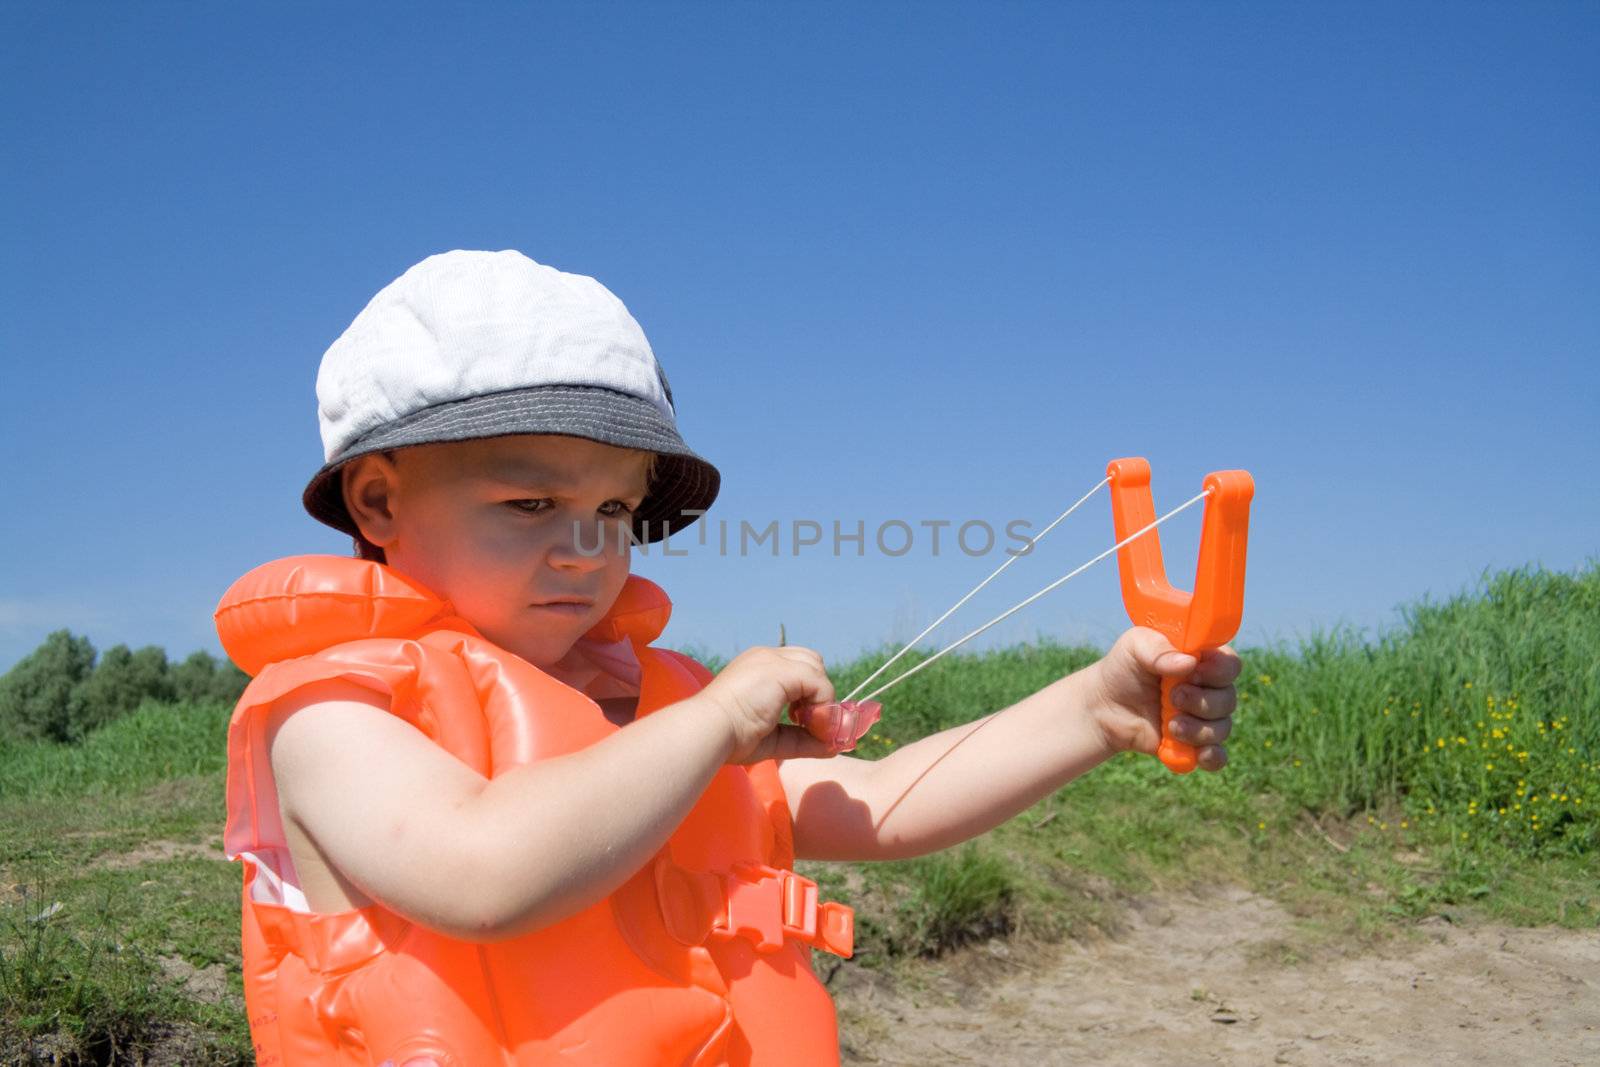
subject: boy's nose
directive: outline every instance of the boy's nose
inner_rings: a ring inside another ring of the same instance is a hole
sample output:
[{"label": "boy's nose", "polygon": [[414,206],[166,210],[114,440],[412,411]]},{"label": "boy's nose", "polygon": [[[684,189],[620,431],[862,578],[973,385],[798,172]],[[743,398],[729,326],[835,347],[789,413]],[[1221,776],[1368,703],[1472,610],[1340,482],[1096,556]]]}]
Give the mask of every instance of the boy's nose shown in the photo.
[{"label": "boy's nose", "polygon": [[[590,571],[603,567],[618,551],[618,531],[609,524],[574,520],[567,527],[562,535],[555,538],[550,547],[549,557],[552,564],[571,569]],[[624,531],[620,537],[627,537]]]}]

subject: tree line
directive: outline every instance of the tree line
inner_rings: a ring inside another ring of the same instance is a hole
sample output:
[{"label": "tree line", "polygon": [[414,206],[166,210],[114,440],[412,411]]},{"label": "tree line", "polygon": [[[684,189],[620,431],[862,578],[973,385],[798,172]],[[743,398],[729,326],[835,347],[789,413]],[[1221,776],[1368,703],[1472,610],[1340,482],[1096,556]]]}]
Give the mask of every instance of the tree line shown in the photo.
[{"label": "tree line", "polygon": [[219,660],[201,649],[177,664],[169,661],[163,648],[152,645],[135,650],[119,643],[98,655],[90,640],[64,629],[50,633],[40,646],[0,677],[0,742],[43,740],[70,743],[80,741],[91,731],[138,708],[144,701],[236,704],[250,677],[226,659]]}]

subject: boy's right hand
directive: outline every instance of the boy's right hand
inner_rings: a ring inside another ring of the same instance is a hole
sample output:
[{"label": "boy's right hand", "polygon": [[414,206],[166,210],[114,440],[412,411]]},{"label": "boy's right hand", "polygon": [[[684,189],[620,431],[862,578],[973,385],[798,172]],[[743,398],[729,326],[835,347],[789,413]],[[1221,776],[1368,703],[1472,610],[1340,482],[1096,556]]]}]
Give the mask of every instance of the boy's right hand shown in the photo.
[{"label": "boy's right hand", "polygon": [[697,696],[726,714],[734,746],[726,762],[743,765],[763,760],[833,756],[836,750],[801,727],[784,721],[785,707],[833,702],[834,691],[818,652],[801,646],[753,647],[738,654]]}]

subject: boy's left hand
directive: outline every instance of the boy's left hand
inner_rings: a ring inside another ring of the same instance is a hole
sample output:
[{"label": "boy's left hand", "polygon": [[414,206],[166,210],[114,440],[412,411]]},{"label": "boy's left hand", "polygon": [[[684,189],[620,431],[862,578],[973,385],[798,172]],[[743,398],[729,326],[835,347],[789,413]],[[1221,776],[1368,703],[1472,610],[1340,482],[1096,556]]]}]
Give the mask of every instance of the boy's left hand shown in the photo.
[{"label": "boy's left hand", "polygon": [[1235,680],[1243,667],[1239,658],[1228,644],[1199,656],[1178,652],[1163,634],[1148,627],[1133,627],[1122,634],[1109,652],[1090,669],[1095,672],[1099,697],[1090,709],[1112,751],[1132,750],[1155,755],[1161,736],[1161,678],[1171,675],[1183,682],[1173,689],[1173,700],[1178,712],[1171,725],[1173,739],[1197,746],[1198,767],[1213,772],[1227,764],[1226,752],[1222,745],[1231,730],[1231,716],[1236,706]]}]

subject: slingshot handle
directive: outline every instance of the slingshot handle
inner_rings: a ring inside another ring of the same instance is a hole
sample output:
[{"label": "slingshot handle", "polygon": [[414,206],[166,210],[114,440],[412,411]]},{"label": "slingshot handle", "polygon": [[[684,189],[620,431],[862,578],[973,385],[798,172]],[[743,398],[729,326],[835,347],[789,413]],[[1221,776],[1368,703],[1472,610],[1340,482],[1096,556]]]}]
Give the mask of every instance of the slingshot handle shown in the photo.
[{"label": "slingshot handle", "polygon": [[[1254,493],[1254,479],[1243,469],[1208,473],[1202,484],[1207,494],[1193,591],[1176,590],[1167,580],[1156,530],[1118,549],[1118,560],[1124,603],[1133,624],[1158,630],[1180,651],[1199,657],[1201,651],[1225,645],[1236,633],[1242,616],[1248,534],[1249,507]],[[1155,521],[1148,462],[1140,457],[1124,457],[1108,464],[1115,535],[1119,544]],[[1157,756],[1168,769],[1181,775],[1194,770],[1198,763],[1196,746],[1171,738],[1170,721],[1178,712],[1170,696],[1179,679],[1162,677],[1161,738]]]},{"label": "slingshot handle", "polygon": [[1158,759],[1171,771],[1178,774],[1186,774],[1195,770],[1198,764],[1198,750],[1194,745],[1174,739],[1171,735],[1171,719],[1179,713],[1172,700],[1172,691],[1183,679],[1169,676],[1161,678],[1161,739],[1157,753]]}]

